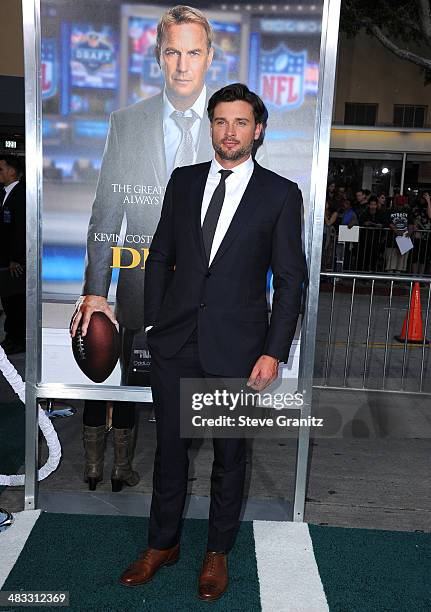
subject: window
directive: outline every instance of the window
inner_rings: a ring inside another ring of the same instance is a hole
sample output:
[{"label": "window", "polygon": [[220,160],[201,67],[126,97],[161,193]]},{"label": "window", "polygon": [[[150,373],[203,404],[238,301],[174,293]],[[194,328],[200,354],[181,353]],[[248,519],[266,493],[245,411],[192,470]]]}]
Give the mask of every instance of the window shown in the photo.
[{"label": "window", "polygon": [[394,126],[400,127],[423,128],[425,124],[426,106],[416,105],[394,105],[394,117],[393,122]]},{"label": "window", "polygon": [[374,126],[376,122],[378,104],[352,103],[345,103],[345,117],[344,121],[345,125],[355,125]]}]

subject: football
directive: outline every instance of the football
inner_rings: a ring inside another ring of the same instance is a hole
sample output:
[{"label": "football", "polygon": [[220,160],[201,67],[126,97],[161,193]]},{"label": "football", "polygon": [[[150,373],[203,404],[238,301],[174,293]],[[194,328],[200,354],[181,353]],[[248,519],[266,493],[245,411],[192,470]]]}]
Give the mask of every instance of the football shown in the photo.
[{"label": "football", "polygon": [[87,334],[83,337],[81,333],[81,325],[79,326],[75,335],[72,339],[72,346],[73,354],[77,364],[85,375],[95,383],[100,383],[105,381],[113,371],[119,358],[120,344],[119,334],[115,326],[104,313],[95,311],[92,315],[87,330]]}]

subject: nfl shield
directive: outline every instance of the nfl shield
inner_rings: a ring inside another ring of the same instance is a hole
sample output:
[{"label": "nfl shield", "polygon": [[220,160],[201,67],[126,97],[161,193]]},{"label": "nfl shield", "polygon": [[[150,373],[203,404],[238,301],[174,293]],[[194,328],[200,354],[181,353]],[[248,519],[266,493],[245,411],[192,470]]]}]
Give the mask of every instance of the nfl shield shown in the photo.
[{"label": "nfl shield", "polygon": [[41,46],[41,77],[42,99],[45,100],[55,96],[57,92],[57,80],[56,76],[57,64],[57,49],[55,40],[51,39],[42,39]]},{"label": "nfl shield", "polygon": [[259,81],[261,97],[266,104],[272,105],[280,109],[293,109],[301,106],[304,100],[304,89],[305,71],[307,59],[307,51],[293,52],[282,43],[274,49],[269,51],[262,51],[260,58],[260,77]]}]

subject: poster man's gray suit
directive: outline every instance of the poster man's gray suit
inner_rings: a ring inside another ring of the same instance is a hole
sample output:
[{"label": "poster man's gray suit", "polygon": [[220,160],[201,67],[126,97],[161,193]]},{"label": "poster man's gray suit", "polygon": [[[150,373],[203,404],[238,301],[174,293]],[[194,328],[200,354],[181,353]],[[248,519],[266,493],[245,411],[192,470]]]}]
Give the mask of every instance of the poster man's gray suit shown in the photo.
[{"label": "poster man's gray suit", "polygon": [[[124,216],[126,219],[126,235],[143,235],[151,237],[155,232],[160,216],[164,193],[168,178],[166,168],[163,128],[163,95],[161,93],[149,99],[112,113],[87,236],[87,258],[83,294],[107,296],[112,276],[112,247],[117,245],[115,237],[120,231]],[[120,325],[132,330],[142,329],[144,319],[143,302],[144,282],[143,253],[141,250],[142,260],[137,267],[120,269],[116,298],[116,315]],[[212,156],[209,122],[206,113],[201,121],[197,148],[196,163],[209,160]],[[124,246],[138,250],[150,247],[148,240],[141,243],[125,242]],[[131,265],[131,253],[123,249],[122,265]],[[107,236],[115,239],[103,241]]]}]

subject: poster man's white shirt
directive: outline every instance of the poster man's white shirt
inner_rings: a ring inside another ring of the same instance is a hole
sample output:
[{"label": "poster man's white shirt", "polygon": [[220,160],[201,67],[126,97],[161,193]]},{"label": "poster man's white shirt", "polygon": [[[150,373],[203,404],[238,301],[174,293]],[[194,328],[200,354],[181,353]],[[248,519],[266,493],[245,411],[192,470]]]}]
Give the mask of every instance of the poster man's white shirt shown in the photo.
[{"label": "poster man's white shirt", "polygon": [[[174,169],[175,156],[182,139],[182,134],[181,130],[175,121],[171,116],[176,109],[169,100],[165,89],[163,95],[163,126],[165,149],[165,154],[167,173],[169,177]],[[203,118],[206,111],[206,88],[205,84],[199,96],[191,108],[186,110],[184,116],[192,116],[192,111],[194,111],[198,117],[191,129],[194,145],[194,156],[193,163],[196,163],[196,153],[202,118]]]}]

